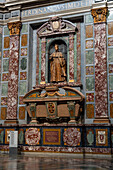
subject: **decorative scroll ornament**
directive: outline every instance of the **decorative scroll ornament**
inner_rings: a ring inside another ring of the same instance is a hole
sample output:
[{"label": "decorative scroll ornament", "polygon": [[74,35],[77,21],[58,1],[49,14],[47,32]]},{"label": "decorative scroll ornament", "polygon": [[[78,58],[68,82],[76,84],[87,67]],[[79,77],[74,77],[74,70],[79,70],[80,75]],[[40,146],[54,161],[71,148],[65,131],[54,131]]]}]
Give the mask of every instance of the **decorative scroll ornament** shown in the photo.
[{"label": "decorative scroll ornament", "polygon": [[18,22],[14,22],[8,23],[8,27],[10,31],[10,35],[19,35],[20,33],[21,28],[22,24],[19,20]]},{"label": "decorative scroll ornament", "polygon": [[94,19],[94,23],[106,22],[106,17],[108,12],[108,8],[106,7],[104,8],[92,9],[91,12]]}]

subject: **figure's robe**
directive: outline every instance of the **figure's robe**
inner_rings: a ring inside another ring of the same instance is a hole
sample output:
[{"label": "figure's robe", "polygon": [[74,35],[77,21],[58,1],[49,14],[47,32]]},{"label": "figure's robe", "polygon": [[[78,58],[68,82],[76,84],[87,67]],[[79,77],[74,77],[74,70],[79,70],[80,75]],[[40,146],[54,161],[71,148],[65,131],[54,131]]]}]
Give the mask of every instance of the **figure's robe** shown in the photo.
[{"label": "figure's robe", "polygon": [[66,81],[66,63],[64,58],[63,57],[61,52],[53,52],[50,57],[50,66],[51,76],[51,80],[49,81],[54,82],[59,82]]}]

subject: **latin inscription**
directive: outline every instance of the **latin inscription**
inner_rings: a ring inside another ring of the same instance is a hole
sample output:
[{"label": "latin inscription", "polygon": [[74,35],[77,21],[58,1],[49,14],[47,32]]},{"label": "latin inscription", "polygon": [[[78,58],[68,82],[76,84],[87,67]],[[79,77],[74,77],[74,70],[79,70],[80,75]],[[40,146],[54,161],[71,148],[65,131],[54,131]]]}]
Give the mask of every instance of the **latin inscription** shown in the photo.
[{"label": "latin inscription", "polygon": [[78,8],[92,5],[93,1],[94,0],[80,0],[82,1],[69,2],[69,3],[54,5],[50,5],[52,6],[38,8],[26,10],[22,11],[22,17],[26,17],[31,16],[42,14],[57,12],[66,10]]},{"label": "latin inscription", "polygon": [[44,129],[43,132],[43,144],[48,145],[60,145],[60,129]]}]

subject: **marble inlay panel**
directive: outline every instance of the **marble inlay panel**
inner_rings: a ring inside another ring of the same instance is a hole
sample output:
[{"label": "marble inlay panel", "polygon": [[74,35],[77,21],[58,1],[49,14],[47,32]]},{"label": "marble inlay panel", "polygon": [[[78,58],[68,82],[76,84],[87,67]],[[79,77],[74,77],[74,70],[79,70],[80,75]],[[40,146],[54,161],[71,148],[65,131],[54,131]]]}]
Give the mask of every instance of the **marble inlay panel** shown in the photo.
[{"label": "marble inlay panel", "polygon": [[109,100],[112,101],[113,101],[113,92],[110,92],[109,95]]},{"label": "marble inlay panel", "polygon": [[9,58],[9,50],[5,50],[4,52],[3,50],[3,58]]},{"label": "marble inlay panel", "polygon": [[19,99],[19,104],[21,105],[25,104],[23,102],[23,96],[20,96]]},{"label": "marble inlay panel", "polygon": [[1,110],[1,120],[5,120],[6,118],[7,112],[7,108],[6,107],[2,107]]},{"label": "marble inlay panel", "polygon": [[86,40],[86,49],[93,48],[93,40]]},{"label": "marble inlay panel", "polygon": [[21,48],[21,56],[27,56],[27,48]]},{"label": "marble inlay panel", "polygon": [[113,75],[110,75],[109,78],[109,89],[112,90],[113,90]]},{"label": "marble inlay panel", "polygon": [[108,51],[108,60],[109,62],[113,62],[113,48],[109,48]]},{"label": "marble inlay panel", "polygon": [[5,59],[4,61],[3,59],[3,72],[8,72],[9,70],[9,59]]},{"label": "marble inlay panel", "polygon": [[36,85],[40,84],[39,83],[39,45],[40,47],[39,43],[40,45],[40,40],[37,34],[37,51],[36,64]]},{"label": "marble inlay panel", "polygon": [[113,64],[109,64],[109,73],[113,73]]},{"label": "marble inlay panel", "polygon": [[77,33],[77,82],[80,82],[81,80],[81,24],[79,23],[77,23],[77,27],[79,31]]},{"label": "marble inlay panel", "polygon": [[86,28],[86,38],[92,38],[93,36],[93,25],[87,25]]},{"label": "marble inlay panel", "polygon": [[7,28],[9,27],[4,27],[4,35],[9,35],[10,33],[9,29]]},{"label": "marble inlay panel", "polygon": [[87,144],[88,146],[92,146],[94,143],[94,130],[92,129],[87,129],[86,134],[87,132]]},{"label": "marble inlay panel", "polygon": [[7,97],[1,97],[1,105],[7,105]]},{"label": "marble inlay panel", "polygon": [[94,77],[86,77],[86,91],[94,91]]},{"label": "marble inlay panel", "polygon": [[94,102],[94,93],[86,93],[86,102]]},{"label": "marble inlay panel", "polygon": [[94,118],[94,105],[92,104],[87,104],[86,107],[86,115],[88,119],[90,119]]},{"label": "marble inlay panel", "polygon": [[88,14],[90,15],[86,15],[85,18],[85,23],[93,23],[93,19],[92,15]]},{"label": "marble inlay panel", "polygon": [[111,38],[108,38],[108,46],[113,46],[113,37],[109,37]]},{"label": "marble inlay panel", "polygon": [[23,106],[21,107],[19,107],[19,118],[20,120],[24,120],[25,118],[25,107]]},{"label": "marble inlay panel", "polygon": [[93,75],[94,73],[94,67],[92,66],[86,66],[86,75]]},{"label": "marble inlay panel", "polygon": [[108,113],[108,109],[107,92],[107,54],[106,37],[106,23],[102,23],[100,24],[96,24],[94,25],[95,39],[95,103],[96,117],[106,117]]},{"label": "marble inlay panel", "polygon": [[27,68],[27,58],[22,58],[20,64],[21,71],[22,70],[26,70]]},{"label": "marble inlay panel", "polygon": [[7,73],[3,73],[2,76],[2,81],[8,81],[9,74]]},{"label": "marble inlay panel", "polygon": [[46,37],[42,38],[41,45],[41,81],[44,82],[45,82],[46,70],[46,38],[44,38]]},{"label": "marble inlay panel", "polygon": [[4,140],[4,129],[0,129],[0,144],[3,144]]},{"label": "marble inlay panel", "polygon": [[74,36],[75,35],[71,34],[69,36],[69,81],[74,80]]},{"label": "marble inlay panel", "polygon": [[24,142],[24,129],[19,129],[18,135],[19,134],[18,138],[19,140],[19,144],[23,144]]},{"label": "marble inlay panel", "polygon": [[8,90],[8,102],[7,115],[7,119],[16,119],[17,117],[17,111],[18,95],[18,73],[19,57],[19,36],[11,36],[10,39],[10,51],[9,68],[9,73]]},{"label": "marble inlay panel", "polygon": [[86,64],[93,64],[94,62],[94,51],[90,50],[92,51],[86,51]]},{"label": "marble inlay panel", "polygon": [[2,94],[1,92],[2,96],[7,96],[8,90],[8,83],[2,83]]},{"label": "marble inlay panel", "polygon": [[110,105],[110,117],[113,118],[113,103],[111,104]]},{"label": "marble inlay panel", "polygon": [[28,24],[24,24],[23,23],[21,32],[24,33],[28,32]]},{"label": "marble inlay panel", "polygon": [[96,146],[108,146],[108,129],[96,129]]},{"label": "marble inlay panel", "polygon": [[19,84],[19,94],[21,95],[25,95],[26,91],[27,93],[27,88],[26,81],[21,81]]},{"label": "marble inlay panel", "polygon": [[4,40],[4,48],[9,48],[10,46],[10,38],[9,37],[5,37]]},{"label": "marble inlay panel", "polygon": [[113,22],[109,23],[108,24],[108,33],[109,35],[113,35]]},{"label": "marble inlay panel", "polygon": [[27,46],[27,34],[23,34],[21,37],[21,46]]},{"label": "marble inlay panel", "polygon": [[27,78],[27,72],[20,72],[20,80],[26,80]]}]

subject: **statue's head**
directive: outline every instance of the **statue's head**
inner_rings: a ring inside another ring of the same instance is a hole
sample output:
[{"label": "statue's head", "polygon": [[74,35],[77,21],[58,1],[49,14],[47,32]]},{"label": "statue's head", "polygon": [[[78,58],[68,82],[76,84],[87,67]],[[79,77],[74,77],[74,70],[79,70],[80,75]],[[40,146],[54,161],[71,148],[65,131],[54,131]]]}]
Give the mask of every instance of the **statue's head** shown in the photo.
[{"label": "statue's head", "polygon": [[58,44],[55,44],[55,50],[58,51]]}]

